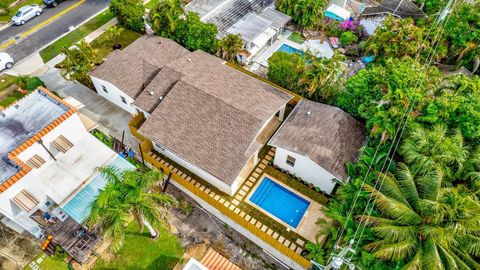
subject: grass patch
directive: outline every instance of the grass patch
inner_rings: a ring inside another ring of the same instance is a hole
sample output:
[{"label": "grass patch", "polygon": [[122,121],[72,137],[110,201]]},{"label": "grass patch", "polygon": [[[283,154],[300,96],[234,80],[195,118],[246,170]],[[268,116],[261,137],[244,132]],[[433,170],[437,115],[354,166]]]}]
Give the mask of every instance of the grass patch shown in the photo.
[{"label": "grass patch", "polygon": [[101,256],[93,268],[95,270],[103,270],[116,269],[120,270],[125,269],[172,269],[182,256],[184,251],[178,238],[172,234],[167,230],[163,228],[159,230],[160,234],[159,238],[155,240],[150,239],[148,232],[140,233],[136,222],[131,222],[129,226],[126,229],[125,241],[123,246],[115,257],[108,261],[107,261]]},{"label": "grass patch", "polygon": [[[92,47],[97,50],[98,57],[98,61],[101,62],[103,58],[104,58],[113,51],[113,46],[115,45],[108,37],[107,33],[104,33],[91,42]],[[124,48],[131,44],[134,41],[139,38],[142,34],[126,29],[122,28],[123,30],[120,35],[119,40],[119,44]]]},{"label": "grass patch", "polygon": [[[14,6],[10,8],[9,12],[8,12],[4,14],[0,15],[0,22],[3,22],[8,23],[16,12],[17,12],[19,8],[26,5],[37,4],[41,5],[42,4],[42,0],[23,0]],[[7,0],[7,1],[9,5],[15,1],[16,0]]]},{"label": "grass patch", "polygon": [[5,90],[15,83],[16,77],[11,75],[5,74],[1,75],[0,76],[0,92],[4,91]]},{"label": "grass patch", "polygon": [[303,44],[305,40],[299,32],[293,32],[288,38],[288,40],[292,41],[299,44]]},{"label": "grass patch", "polygon": [[106,12],[101,13],[90,20],[73,31],[59,39],[41,51],[40,55],[44,62],[46,62],[52,59],[60,53],[62,48],[71,46],[79,41],[115,17],[115,15],[108,10],[104,11]]},{"label": "grass patch", "polygon": [[40,269],[56,270],[67,270],[68,266],[64,259],[57,256],[47,256],[42,252],[34,259],[33,259],[31,263],[24,268],[24,270],[32,270],[34,269],[30,266],[33,262],[34,263],[40,267]]},{"label": "grass patch", "polygon": [[18,100],[24,97],[25,95],[20,92],[16,90],[9,95],[0,101],[0,106],[5,107],[6,107]]}]

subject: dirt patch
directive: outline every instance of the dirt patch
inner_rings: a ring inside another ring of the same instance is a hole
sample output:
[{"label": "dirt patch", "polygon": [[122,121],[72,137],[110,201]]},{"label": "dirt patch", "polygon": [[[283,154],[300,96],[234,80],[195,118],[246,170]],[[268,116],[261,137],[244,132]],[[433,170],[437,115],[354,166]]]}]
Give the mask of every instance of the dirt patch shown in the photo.
[{"label": "dirt patch", "polygon": [[18,234],[7,227],[4,224],[0,223],[0,269],[17,269],[17,263],[18,267],[22,268],[28,264],[40,251],[40,244],[22,235]]},{"label": "dirt patch", "polygon": [[186,202],[192,206],[186,211],[180,208],[172,211],[172,217],[171,224],[177,228],[177,234],[186,250],[201,244],[205,244],[212,247],[218,252],[245,270],[270,269],[287,269],[281,265],[274,259],[265,253],[261,248],[241,234],[231,228],[226,224],[204,210],[192,199],[182,192],[173,186],[169,184],[168,192],[181,201]]}]

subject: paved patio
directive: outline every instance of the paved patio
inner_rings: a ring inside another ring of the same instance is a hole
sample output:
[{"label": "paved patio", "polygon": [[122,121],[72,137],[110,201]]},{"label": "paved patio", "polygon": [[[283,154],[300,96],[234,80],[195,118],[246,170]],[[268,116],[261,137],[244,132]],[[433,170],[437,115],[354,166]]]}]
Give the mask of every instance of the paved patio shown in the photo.
[{"label": "paved patio", "polygon": [[[146,154],[157,161],[159,165],[160,169],[165,169],[174,173],[194,185],[197,189],[221,204],[234,214],[238,216],[268,235],[278,242],[297,254],[301,254],[305,247],[305,244],[309,241],[307,237],[313,241],[319,226],[315,224],[321,212],[318,208],[309,216],[302,220],[304,228],[298,231],[298,233],[294,231],[254,208],[246,200],[249,194],[253,191],[253,187],[262,179],[263,171],[274,157],[274,150],[270,149],[260,160],[248,177],[242,184],[233,197],[228,196],[210,185],[205,181],[194,176],[187,172],[181,171],[185,169],[176,166],[154,151]],[[315,207],[322,208],[319,204],[315,203]],[[304,232],[306,235],[299,235]]]}]

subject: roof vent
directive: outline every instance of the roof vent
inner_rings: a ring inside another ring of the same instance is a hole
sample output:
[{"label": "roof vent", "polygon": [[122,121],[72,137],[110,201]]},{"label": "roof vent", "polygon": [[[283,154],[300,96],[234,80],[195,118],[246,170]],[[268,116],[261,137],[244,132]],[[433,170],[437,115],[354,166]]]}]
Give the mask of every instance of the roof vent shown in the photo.
[{"label": "roof vent", "polygon": [[192,61],[191,58],[187,58],[187,61],[190,62]]},{"label": "roof vent", "polygon": [[311,113],[309,110],[306,114],[309,116]]},{"label": "roof vent", "polygon": [[149,95],[153,96],[155,94],[153,93],[155,92],[151,91],[150,90]]}]

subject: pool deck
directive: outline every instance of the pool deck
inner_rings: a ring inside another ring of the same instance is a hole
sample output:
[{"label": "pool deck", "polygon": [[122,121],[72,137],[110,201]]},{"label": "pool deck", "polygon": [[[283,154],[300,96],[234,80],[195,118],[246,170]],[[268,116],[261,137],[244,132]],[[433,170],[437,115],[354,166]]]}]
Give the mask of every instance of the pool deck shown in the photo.
[{"label": "pool deck", "polygon": [[[308,219],[311,221],[298,225],[301,226],[300,232],[308,233],[304,236],[294,231],[273,219],[271,215],[266,215],[250,205],[246,200],[247,196],[251,193],[254,186],[259,183],[264,170],[273,158],[275,150],[271,148],[268,153],[264,156],[259,157],[259,162],[242,183],[233,197],[227,195],[217,190],[205,181],[183,171],[183,168],[175,166],[157,152],[150,151],[147,155],[147,159],[155,159],[154,165],[167,172],[171,171],[173,173],[184,179],[191,184],[198,190],[227,208],[232,214],[237,216],[250,226],[254,226],[280,244],[286,247],[297,254],[300,254],[305,248],[307,241],[315,241],[315,236],[320,227],[316,223],[318,214],[310,214]],[[269,225],[273,222],[278,223],[275,226]],[[252,209],[256,210],[258,214],[253,213]]]},{"label": "pool deck", "polygon": [[[266,215],[288,228],[292,231],[304,237],[308,240],[312,242],[317,242],[318,225],[315,224],[319,218],[326,218],[322,211],[323,206],[316,202],[299,192],[279,181],[269,174],[264,173],[258,178],[261,179],[255,185],[245,199],[245,202],[249,204]],[[251,197],[265,178],[267,177],[274,182],[309,202],[309,205],[298,224],[296,227],[294,227],[273,215],[256,204],[250,201]],[[319,241],[323,241],[322,237]]]},{"label": "pool deck", "polygon": [[252,65],[253,72],[259,65],[264,67],[268,67],[268,58],[274,53],[284,44],[299,50],[304,51],[309,50],[313,53],[319,57],[331,58],[334,52],[330,45],[326,42],[322,42],[319,40],[306,40],[304,43],[300,44],[290,40],[287,38],[293,33],[287,30],[286,30],[284,34],[278,38],[275,42],[262,52],[258,53],[252,60],[253,64],[254,63],[258,65]]}]

